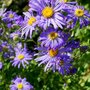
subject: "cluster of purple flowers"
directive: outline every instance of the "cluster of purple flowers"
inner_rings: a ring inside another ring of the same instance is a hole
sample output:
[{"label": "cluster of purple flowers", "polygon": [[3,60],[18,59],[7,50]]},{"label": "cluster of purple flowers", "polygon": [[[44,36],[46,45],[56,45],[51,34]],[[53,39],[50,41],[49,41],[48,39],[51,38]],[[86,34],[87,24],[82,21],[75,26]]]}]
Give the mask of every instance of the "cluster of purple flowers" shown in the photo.
[{"label": "cluster of purple flowers", "polygon": [[18,16],[15,11],[14,13],[11,9],[10,11],[6,11],[2,16],[2,20],[6,23],[8,28],[11,28],[18,25],[21,26],[22,22],[23,22],[23,18],[19,15]]},{"label": "cluster of purple flowers", "polygon": [[[84,11],[84,10],[80,8],[77,8],[75,11],[75,7],[79,6],[78,5],[77,2],[68,2],[64,0],[58,1],[60,0],[30,0],[29,4],[30,8],[28,12],[24,13],[25,17],[25,18],[29,16],[29,17],[26,21],[28,26],[23,27],[23,29],[21,28],[22,33],[22,37],[24,34],[26,37],[30,35],[30,39],[32,37],[32,28],[29,29],[30,26],[34,26],[34,28],[33,29],[36,30],[36,27],[40,27],[42,31],[42,32],[38,40],[40,43],[41,44],[40,47],[36,48],[38,51],[38,53],[34,55],[36,55],[38,56],[35,60],[41,63],[38,65],[44,64],[46,65],[44,71],[46,71],[50,69],[54,71],[54,72],[57,71],[63,75],[69,73],[71,68],[73,67],[72,62],[73,62],[72,57],[72,53],[74,49],[79,48],[79,42],[78,42],[73,39],[69,40],[71,37],[70,33],[64,32],[64,30],[63,30],[65,26],[69,28],[70,28],[69,26],[70,22],[68,21],[72,20],[77,21],[70,23],[75,25],[73,25],[74,27],[79,18],[84,18],[84,13],[81,17],[79,14],[83,13],[78,11]],[[69,16],[72,16],[72,10],[73,12],[73,18]],[[36,14],[34,17],[34,12],[36,12]],[[33,13],[32,17],[29,15]],[[66,15],[62,14],[65,13],[66,13]],[[77,19],[73,19],[76,18],[77,16]],[[37,16],[38,18],[38,19],[36,18]],[[31,31],[30,32],[30,33],[27,32]],[[38,24],[35,24],[36,23]]]},{"label": "cluster of purple flowers", "polygon": [[[38,31],[39,28],[41,31],[40,35],[38,39],[38,42],[40,42],[39,46],[34,49],[34,50],[38,50],[38,53],[36,53],[32,56],[37,56],[35,59],[36,62],[39,62],[39,65],[44,64],[45,66],[44,71],[51,70],[54,72],[57,71],[61,74],[64,75],[71,73],[73,70],[76,71],[76,69],[73,69],[73,63],[72,54],[74,49],[79,48],[80,44],[79,45],[79,41],[74,40],[74,38],[72,38],[71,33],[66,31],[65,30],[69,28],[70,30],[73,29],[79,22],[80,28],[81,28],[90,24],[90,15],[88,11],[83,8],[85,7],[79,6],[77,2],[69,2],[66,0],[30,0],[29,3],[29,7],[30,7],[28,11],[23,13],[24,15],[24,19],[20,16],[16,14],[16,12],[11,11],[7,11],[2,15],[2,19],[7,25],[10,28],[14,26],[20,26],[20,29],[10,34],[10,38],[14,40],[15,40],[20,37],[27,39],[29,36],[31,40],[33,37],[32,38],[33,33]],[[23,47],[21,43],[18,43],[14,48],[6,42],[2,42],[0,45],[0,52],[4,51],[3,56],[7,58],[9,58],[13,56],[12,61],[11,59],[12,66],[16,67],[21,68],[21,66],[25,68],[29,63],[30,59],[31,61],[33,57],[32,57],[31,53],[28,52],[26,45]],[[12,81],[12,85],[10,85],[10,90],[33,90],[33,86],[28,83],[24,77],[24,79],[17,77],[16,79]],[[2,64],[0,61],[0,69],[2,68]]]},{"label": "cluster of purple flowers", "polygon": [[46,71],[50,69],[51,69],[55,72],[56,70],[60,71],[58,72],[62,74],[62,75],[67,74],[69,73],[71,68],[73,67],[71,63],[72,62],[73,62],[72,58],[70,57],[72,57],[71,53],[72,53],[74,49],[79,48],[79,42],[78,42],[74,40],[69,40],[70,36],[70,34],[62,32],[59,30],[56,32],[57,31],[53,28],[49,28],[45,31],[47,32],[42,32],[41,36],[40,36],[39,40],[41,43],[41,47],[37,48],[36,49],[40,52],[37,54],[36,55],[40,56],[35,59],[37,62],[41,62],[40,63],[39,65],[43,64],[47,64],[46,65],[44,70]]}]

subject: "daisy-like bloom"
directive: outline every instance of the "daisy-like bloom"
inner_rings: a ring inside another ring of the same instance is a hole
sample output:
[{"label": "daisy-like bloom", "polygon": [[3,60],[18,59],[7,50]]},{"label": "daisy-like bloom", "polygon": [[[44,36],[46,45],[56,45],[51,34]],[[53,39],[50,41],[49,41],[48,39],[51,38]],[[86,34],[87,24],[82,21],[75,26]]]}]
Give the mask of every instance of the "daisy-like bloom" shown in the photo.
[{"label": "daisy-like bloom", "polygon": [[30,10],[36,11],[39,16],[41,16],[41,19],[39,23],[39,26],[43,27],[45,30],[48,26],[52,25],[55,27],[53,28],[57,28],[60,27],[62,30],[63,26],[64,24],[65,26],[64,17],[61,12],[63,8],[63,4],[61,3],[57,3],[57,0],[48,0],[50,1],[44,0],[30,0],[29,4],[30,8]]},{"label": "daisy-like bloom", "polygon": [[33,86],[28,82],[27,83],[26,78],[17,77],[15,80],[12,80],[12,84],[10,86],[10,90],[34,90]]},{"label": "daisy-like bloom", "polygon": [[71,65],[70,63],[72,60],[69,53],[66,52],[70,51],[68,49],[70,48],[65,48],[59,49],[61,48],[55,49],[47,49],[43,47],[44,48],[40,48],[39,51],[41,50],[42,51],[35,55],[40,55],[40,57],[37,57],[35,60],[38,62],[40,62],[39,65],[43,64],[47,64],[46,65],[44,69],[44,71],[46,71],[50,69],[51,69],[55,72],[57,69],[61,74],[65,74],[65,71],[69,71],[69,69]]},{"label": "daisy-like bloom", "polygon": [[2,20],[6,22],[11,22],[11,21],[15,20],[15,19],[18,15],[17,16],[16,12],[14,12],[11,10],[6,12],[5,12],[3,16]]},{"label": "daisy-like bloom", "polygon": [[66,44],[64,43],[68,40],[69,34],[65,34],[65,33],[59,30],[57,30],[53,28],[48,28],[46,31],[42,32],[39,38],[39,42],[40,41],[42,46],[48,47],[55,48],[59,46],[62,46],[64,44]]},{"label": "daisy-like bloom", "polygon": [[29,65],[29,61],[33,58],[32,57],[28,52],[26,48],[26,47],[22,48],[15,48],[15,56],[14,60],[11,61],[12,65],[12,66],[16,67],[17,65],[19,69],[21,65],[25,68],[28,63]]},{"label": "daisy-like bloom", "polygon": [[82,26],[88,26],[86,25],[90,24],[90,15],[88,11],[84,9],[84,7],[76,5],[77,6],[74,6],[70,11],[69,9],[68,14],[69,12],[68,17],[74,21],[70,24],[75,26],[78,20],[80,24],[80,28],[84,27]]},{"label": "daisy-like bloom", "polygon": [[3,65],[2,61],[1,63],[0,61],[0,69],[2,69]]},{"label": "daisy-like bloom", "polygon": [[36,27],[39,22],[40,17],[38,16],[33,16],[33,15],[32,11],[30,14],[30,12],[26,12],[24,13],[25,17],[23,23],[23,24],[20,29],[22,31],[21,36],[24,36],[24,34],[26,39],[29,35],[30,38],[32,38],[32,34],[35,29],[36,31]]}]

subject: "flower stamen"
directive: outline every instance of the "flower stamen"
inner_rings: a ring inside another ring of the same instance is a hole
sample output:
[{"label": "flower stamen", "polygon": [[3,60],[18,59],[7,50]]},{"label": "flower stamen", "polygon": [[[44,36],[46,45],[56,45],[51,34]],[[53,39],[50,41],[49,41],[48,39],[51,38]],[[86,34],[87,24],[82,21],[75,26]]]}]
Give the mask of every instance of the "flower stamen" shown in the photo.
[{"label": "flower stamen", "polygon": [[58,37],[58,33],[54,32],[52,32],[48,35],[49,39],[53,40],[57,38]]},{"label": "flower stamen", "polygon": [[9,18],[13,18],[15,16],[13,14],[9,14]]},{"label": "flower stamen", "polygon": [[34,17],[30,17],[28,21],[28,25],[31,25],[36,22],[36,18]]},{"label": "flower stamen", "polygon": [[24,59],[24,55],[23,54],[19,54],[17,58],[20,60]]},{"label": "flower stamen", "polygon": [[49,55],[52,57],[54,57],[58,54],[58,50],[56,50],[50,49],[49,51]]},{"label": "flower stamen", "polygon": [[17,88],[21,90],[23,88],[23,84],[21,83],[20,82],[17,86]]},{"label": "flower stamen", "polygon": [[75,11],[75,15],[79,17],[82,17],[84,14],[84,10],[80,9],[76,9]]},{"label": "flower stamen", "polygon": [[49,6],[45,7],[42,11],[42,15],[46,18],[49,18],[53,16],[54,12],[52,8],[53,7],[47,7]]}]

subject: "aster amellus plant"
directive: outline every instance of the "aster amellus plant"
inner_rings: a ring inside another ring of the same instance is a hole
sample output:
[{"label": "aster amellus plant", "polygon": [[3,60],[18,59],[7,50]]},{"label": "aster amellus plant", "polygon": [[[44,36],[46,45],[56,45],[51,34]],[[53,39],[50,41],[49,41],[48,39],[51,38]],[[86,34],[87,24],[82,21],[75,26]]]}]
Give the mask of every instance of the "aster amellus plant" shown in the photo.
[{"label": "aster amellus plant", "polygon": [[[28,0],[30,1],[24,0],[20,2],[20,0],[12,0],[6,4],[5,8],[0,8],[0,90],[90,90],[90,89],[85,89],[88,87],[82,87],[89,82],[90,82],[90,78],[88,81],[88,79],[90,75],[90,61],[88,61],[90,57],[90,51],[88,51],[88,46],[90,46],[90,39],[88,39],[90,35],[89,28],[90,30],[89,24],[90,26],[90,15],[89,11],[85,9],[86,7],[80,6],[77,1],[63,0]],[[79,75],[83,76],[84,75],[85,77],[82,81]],[[75,86],[75,82],[76,84],[77,89],[73,88]],[[4,0],[0,0],[0,5],[3,1]],[[24,5],[28,3],[28,6],[24,7],[26,6]],[[25,3],[23,4],[24,1],[27,1],[27,2]],[[14,4],[18,5],[14,7]],[[83,80],[85,83],[82,84]],[[17,77],[14,79],[12,78]],[[19,1],[20,3],[18,4]],[[84,29],[82,28],[85,27]],[[84,53],[87,52],[86,54]]]}]

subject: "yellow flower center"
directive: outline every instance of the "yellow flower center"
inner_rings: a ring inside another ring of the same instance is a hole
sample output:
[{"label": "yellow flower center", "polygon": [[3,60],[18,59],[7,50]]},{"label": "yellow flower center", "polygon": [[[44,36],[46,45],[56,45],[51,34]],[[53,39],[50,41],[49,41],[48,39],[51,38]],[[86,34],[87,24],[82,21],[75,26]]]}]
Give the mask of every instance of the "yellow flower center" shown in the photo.
[{"label": "yellow flower center", "polygon": [[49,6],[45,7],[42,11],[42,15],[46,18],[49,18],[53,16],[54,12],[52,8],[53,7],[47,7]]},{"label": "yellow flower center", "polygon": [[48,35],[49,39],[53,40],[57,38],[58,37],[58,33],[54,32],[52,32]]},{"label": "yellow flower center", "polygon": [[13,18],[15,16],[13,14],[9,14],[9,18]]},{"label": "yellow flower center", "polygon": [[76,9],[75,11],[75,15],[79,17],[83,16],[84,14],[84,10],[80,9]]},{"label": "yellow flower center", "polygon": [[18,89],[22,89],[23,88],[23,84],[21,83],[20,82],[17,86]]},{"label": "yellow flower center", "polygon": [[23,56],[25,55],[21,54],[19,56],[18,54],[18,59],[21,60],[25,57]]},{"label": "yellow flower center", "polygon": [[67,0],[60,0],[60,2],[64,2],[65,3],[69,1]]},{"label": "yellow flower center", "polygon": [[36,22],[36,18],[34,17],[30,17],[28,21],[28,24],[31,25]]},{"label": "yellow flower center", "polygon": [[58,54],[58,50],[56,50],[50,49],[49,51],[49,55],[52,57],[54,57]]}]

